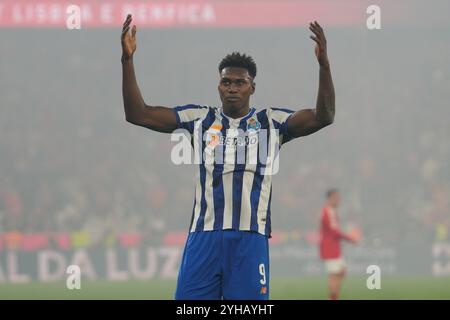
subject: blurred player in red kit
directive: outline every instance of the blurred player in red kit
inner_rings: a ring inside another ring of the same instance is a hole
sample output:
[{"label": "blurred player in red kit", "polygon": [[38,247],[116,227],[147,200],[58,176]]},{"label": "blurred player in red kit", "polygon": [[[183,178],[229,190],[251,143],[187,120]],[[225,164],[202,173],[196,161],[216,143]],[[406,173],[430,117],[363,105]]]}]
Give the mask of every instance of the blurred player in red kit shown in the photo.
[{"label": "blurred player in red kit", "polygon": [[346,272],[346,264],[341,255],[340,240],[346,240],[355,244],[359,242],[361,236],[359,231],[355,229],[348,233],[343,232],[340,228],[339,223],[339,219],[336,212],[340,202],[340,195],[338,189],[330,189],[326,194],[326,203],[321,212],[320,225],[320,241],[319,245],[320,253],[320,257],[325,263],[325,267],[329,277],[329,296],[331,300],[338,300],[341,285]]}]

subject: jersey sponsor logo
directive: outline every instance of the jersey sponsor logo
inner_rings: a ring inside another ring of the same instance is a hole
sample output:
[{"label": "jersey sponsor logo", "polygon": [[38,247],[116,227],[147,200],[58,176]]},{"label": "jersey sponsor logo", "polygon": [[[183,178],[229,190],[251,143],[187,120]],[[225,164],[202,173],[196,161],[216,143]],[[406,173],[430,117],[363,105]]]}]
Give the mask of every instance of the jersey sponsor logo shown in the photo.
[{"label": "jersey sponsor logo", "polygon": [[250,137],[246,135],[245,136],[231,137],[221,136],[219,139],[219,143],[217,144],[228,146],[234,145],[235,146],[244,146],[253,145],[258,143],[258,139],[255,137]]},{"label": "jersey sponsor logo", "polygon": [[259,131],[260,126],[259,121],[257,124],[253,124],[254,129],[248,132],[244,132],[242,129],[237,129],[238,135],[236,136],[225,136],[221,134],[222,125],[218,124],[214,124],[207,130],[205,138],[206,145],[213,148],[218,145],[227,146],[244,146],[253,145],[258,143],[258,139],[254,134],[258,128]]},{"label": "jersey sponsor logo", "polygon": [[215,124],[211,126],[207,132],[205,141],[207,145],[207,146],[214,147],[218,144],[221,136],[221,132],[222,126],[221,124]]}]

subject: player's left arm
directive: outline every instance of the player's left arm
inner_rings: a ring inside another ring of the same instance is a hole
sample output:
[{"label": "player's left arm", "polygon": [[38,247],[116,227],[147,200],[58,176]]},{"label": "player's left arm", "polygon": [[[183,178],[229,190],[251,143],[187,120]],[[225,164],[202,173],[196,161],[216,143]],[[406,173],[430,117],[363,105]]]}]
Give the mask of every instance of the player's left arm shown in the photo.
[{"label": "player's left arm", "polygon": [[303,109],[295,112],[288,120],[288,133],[294,137],[298,137],[308,135],[313,133],[333,123],[335,112],[335,95],[327,52],[327,45],[325,36],[322,27],[315,21],[314,23],[310,23],[309,29],[315,34],[309,37],[316,42],[315,53],[319,63],[320,68],[319,75],[319,87],[315,109]]}]

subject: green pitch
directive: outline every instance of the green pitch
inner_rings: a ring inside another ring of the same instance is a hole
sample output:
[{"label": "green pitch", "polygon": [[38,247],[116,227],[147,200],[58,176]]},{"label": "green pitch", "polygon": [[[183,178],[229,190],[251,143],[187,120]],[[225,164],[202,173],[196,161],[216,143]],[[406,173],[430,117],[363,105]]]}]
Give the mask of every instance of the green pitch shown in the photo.
[{"label": "green pitch", "polygon": [[[172,299],[176,280],[162,280],[115,282],[98,281],[90,282],[82,280],[81,290],[67,290],[64,282],[59,282],[47,284],[36,283],[28,284],[0,284],[0,299]],[[382,277],[380,290],[369,290],[366,286],[366,278],[352,277],[347,278],[342,289],[341,299],[450,299],[450,277],[387,277]],[[275,278],[271,280],[271,299],[327,299],[327,285],[326,278],[311,277],[309,278]]]}]

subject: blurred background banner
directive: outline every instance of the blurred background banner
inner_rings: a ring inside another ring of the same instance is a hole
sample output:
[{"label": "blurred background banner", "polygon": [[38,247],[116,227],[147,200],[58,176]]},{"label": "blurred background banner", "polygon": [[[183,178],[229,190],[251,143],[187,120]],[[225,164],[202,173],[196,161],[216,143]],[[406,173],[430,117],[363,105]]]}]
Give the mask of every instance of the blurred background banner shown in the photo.
[{"label": "blurred background banner", "polygon": [[[145,235],[134,233],[106,237],[102,243],[92,243],[88,232],[81,231],[71,234],[22,234],[11,232],[2,235],[2,249],[0,253],[0,283],[28,283],[34,281],[45,282],[62,281],[67,277],[66,270],[69,265],[78,265],[83,271],[83,277],[87,280],[106,280],[110,281],[166,279],[176,279],[186,234],[169,232],[162,238],[152,242],[144,240]],[[347,250],[348,270],[351,275],[365,275],[367,267],[374,264],[380,267],[385,276],[415,276],[419,275],[448,276],[450,272],[450,244],[445,242],[418,244],[367,245],[351,250]],[[317,235],[313,230],[302,237],[300,231],[274,233],[271,243],[271,263],[276,266],[272,273],[272,277],[320,276],[323,272],[323,266],[317,255]]]},{"label": "blurred background banner", "polygon": [[[120,36],[123,19],[130,11],[137,26],[137,50],[134,60],[138,82],[147,104],[172,107],[191,103],[221,106],[217,90],[219,61],[229,52],[238,51],[250,54],[257,63],[256,91],[250,103],[257,108],[284,107],[296,110],[315,106],[319,71],[307,23],[316,19],[324,26],[336,93],[336,119],[333,125],[317,133],[286,144],[280,155],[280,170],[274,178],[272,204],[271,274],[274,278],[325,275],[317,250],[319,216],[326,189],[336,186],[342,193],[342,203],[339,212],[345,231],[355,225],[362,230],[363,240],[359,246],[344,245],[344,254],[351,275],[364,275],[368,265],[378,264],[384,274],[399,276],[405,275],[450,278],[450,36],[450,1],[292,1],[226,0],[190,1],[18,1],[2,0],[0,4],[0,215],[0,283],[64,280],[65,266],[75,263],[85,264],[88,279],[175,279],[192,212],[196,165],[175,165],[170,158],[174,144],[169,135],[159,134],[126,122],[123,109]],[[66,26],[68,4],[80,5],[82,17],[81,30],[68,30]],[[378,4],[381,10],[381,30],[369,30],[366,25],[367,6]]]},{"label": "blurred background banner", "polygon": [[[199,0],[195,1],[187,0],[157,1],[115,1],[107,0],[89,1],[25,0],[21,1],[5,0],[0,3],[0,26],[9,27],[54,27],[65,28],[67,19],[72,15],[71,5],[77,5],[81,11],[81,27],[99,27],[104,28],[121,26],[128,12],[133,14],[134,22],[142,28],[148,27],[155,28],[178,27],[203,27],[207,28],[226,27],[252,28],[257,27],[284,27],[307,26],[313,16],[327,26],[351,26],[364,24],[366,19],[364,14],[370,2],[359,0],[308,0],[304,1],[288,0]],[[423,12],[414,4],[418,2],[404,0],[392,1],[381,0],[373,4],[389,6],[389,10],[383,11],[383,23],[388,25],[408,22],[412,25],[420,23],[415,17]],[[445,0],[433,1],[434,11],[445,7]],[[446,20],[434,19],[432,23],[441,23]],[[430,7],[424,5],[424,10]]]},{"label": "blurred background banner", "polygon": [[309,1],[305,2],[293,1],[257,1],[253,0],[239,1],[208,1],[204,0],[190,1],[103,1],[3,1],[1,13],[1,24],[5,26],[46,27],[52,26],[59,27],[65,27],[66,23],[68,6],[74,4],[80,7],[82,14],[82,25],[88,27],[119,27],[128,13],[133,14],[135,23],[143,27],[171,27],[188,26],[211,27],[250,27],[289,26],[306,25],[308,16],[315,15],[328,6],[328,14],[320,16],[324,22],[342,25],[349,25],[361,20],[361,15],[356,14],[361,8],[361,1],[351,1],[344,6],[338,2],[322,1]]}]

